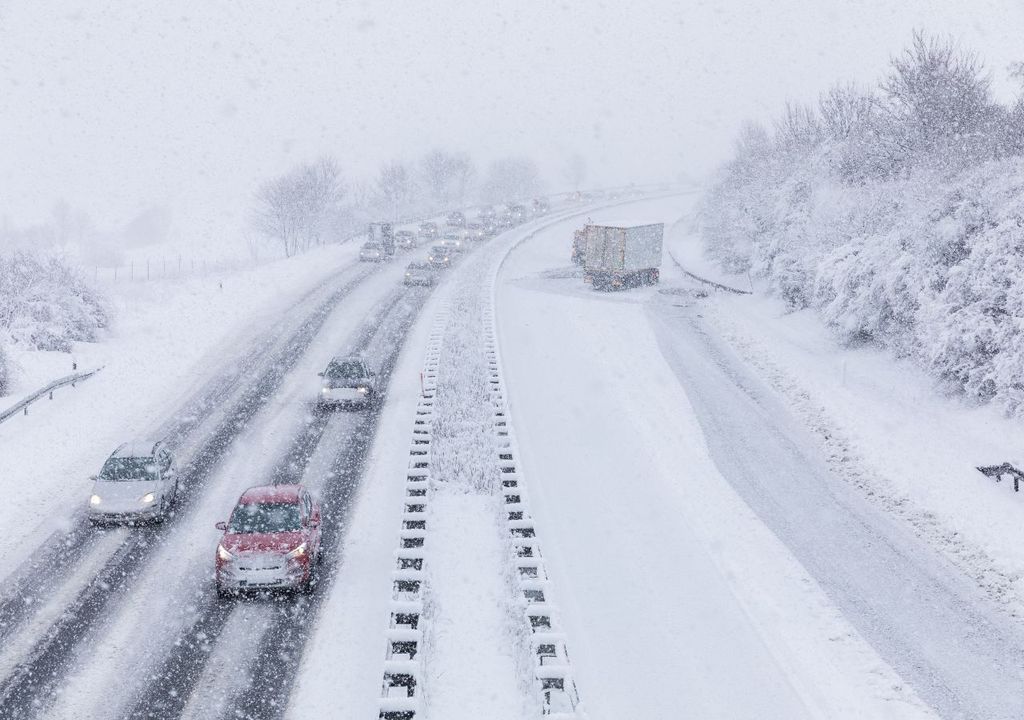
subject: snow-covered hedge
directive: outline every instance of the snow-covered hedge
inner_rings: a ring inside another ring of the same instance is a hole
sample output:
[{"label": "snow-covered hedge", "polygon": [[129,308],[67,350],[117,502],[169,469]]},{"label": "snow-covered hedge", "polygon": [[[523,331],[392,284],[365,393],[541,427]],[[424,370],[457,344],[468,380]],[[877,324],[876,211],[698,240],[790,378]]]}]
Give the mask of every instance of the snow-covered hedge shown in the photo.
[{"label": "snow-covered hedge", "polygon": [[0,257],[0,342],[11,342],[30,349],[70,351],[73,341],[96,341],[98,332],[109,324],[110,316],[105,302],[75,271],[60,258],[47,256],[27,251],[19,250]]},{"label": "snow-covered hedge", "polygon": [[2,345],[0,345],[0,397],[7,395],[9,391],[10,375],[8,360],[4,349]]},{"label": "snow-covered hedge", "polygon": [[701,229],[709,254],[727,269],[759,276],[792,309],[815,308],[842,341],[850,344],[872,342],[919,361],[941,381],[979,400],[1000,402],[1009,412],[1024,414],[1024,100],[1011,110],[993,102],[980,64],[951,45],[919,37],[880,86],[880,95],[841,86],[824,95],[817,110],[791,106],[771,133],[751,125],[742,133],[736,156],[707,195],[701,214]]}]

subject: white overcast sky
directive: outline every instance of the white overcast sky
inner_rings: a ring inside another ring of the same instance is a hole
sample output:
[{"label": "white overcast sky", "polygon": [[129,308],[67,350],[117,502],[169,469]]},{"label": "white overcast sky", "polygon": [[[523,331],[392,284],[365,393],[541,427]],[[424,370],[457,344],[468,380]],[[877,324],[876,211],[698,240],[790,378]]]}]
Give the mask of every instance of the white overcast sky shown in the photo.
[{"label": "white overcast sky", "polygon": [[700,0],[562,0],[557,2],[440,0],[429,2],[241,2],[0,0],[0,215],[19,225],[44,221],[59,197],[87,211],[100,226],[117,227],[148,205],[167,207],[178,233],[203,242],[238,230],[257,182],[326,151],[338,156],[350,176],[371,175],[383,159],[414,157],[433,146],[466,149],[483,163],[497,155],[526,153],[543,163],[555,185],[562,160],[573,151],[586,155],[593,182],[616,183],[704,175],[728,155],[736,130],[745,118],[771,120],[787,98],[810,100],[836,80],[873,81],[916,28],[954,36],[985,59],[1003,99],[1014,96],[1005,67],[1024,56],[1024,3],[1020,0]]}]

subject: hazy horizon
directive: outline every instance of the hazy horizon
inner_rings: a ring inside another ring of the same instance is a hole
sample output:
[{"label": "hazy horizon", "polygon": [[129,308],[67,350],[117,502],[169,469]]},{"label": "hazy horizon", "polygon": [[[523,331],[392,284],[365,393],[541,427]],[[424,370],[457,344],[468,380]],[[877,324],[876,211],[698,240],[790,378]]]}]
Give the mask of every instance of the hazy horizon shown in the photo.
[{"label": "hazy horizon", "polygon": [[349,179],[369,179],[383,160],[414,160],[434,146],[469,152],[480,165],[499,156],[527,154],[539,162],[552,189],[559,189],[561,164],[576,151],[588,159],[588,186],[705,176],[728,157],[737,128],[748,119],[772,120],[787,99],[810,101],[837,80],[872,83],[910,39],[912,29],[952,36],[987,62],[998,98],[1009,100],[1016,90],[1006,75],[1024,22],[1024,8],[1010,0],[967,4],[947,2],[780,2],[769,9],[753,2],[527,3],[503,0],[483,6],[448,0],[431,4],[380,3],[243,5],[222,3],[133,4],[0,2],[0,132],[5,150],[0,155],[0,217],[20,227],[46,221],[58,199],[85,211],[100,228],[122,227],[147,208],[164,208],[179,240],[202,244],[239,234],[254,190],[261,181],[325,152],[337,157]]}]

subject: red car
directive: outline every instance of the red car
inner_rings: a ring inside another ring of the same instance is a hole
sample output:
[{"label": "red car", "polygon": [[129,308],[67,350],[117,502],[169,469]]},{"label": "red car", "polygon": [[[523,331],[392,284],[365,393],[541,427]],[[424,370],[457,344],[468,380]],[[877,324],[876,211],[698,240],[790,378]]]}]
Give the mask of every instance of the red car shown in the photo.
[{"label": "red car", "polygon": [[249,488],[242,494],[228,521],[217,523],[216,527],[225,532],[216,550],[216,582],[218,594],[223,596],[250,589],[285,588],[309,592],[312,588],[315,564],[320,560],[321,540],[321,514],[319,505],[301,484],[282,484]]}]

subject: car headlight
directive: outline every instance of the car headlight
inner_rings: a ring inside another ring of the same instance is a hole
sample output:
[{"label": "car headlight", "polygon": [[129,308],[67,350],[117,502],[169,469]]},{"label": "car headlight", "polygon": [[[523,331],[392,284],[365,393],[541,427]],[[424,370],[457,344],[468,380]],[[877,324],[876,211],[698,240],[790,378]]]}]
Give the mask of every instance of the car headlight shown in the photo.
[{"label": "car headlight", "polygon": [[324,393],[328,393],[330,389],[330,388],[325,386],[324,388],[323,386],[321,392]]},{"label": "car headlight", "polygon": [[407,272],[405,275],[406,278],[411,277],[411,273]]},{"label": "car headlight", "polygon": [[217,552],[218,557],[223,561],[228,561],[232,560],[234,556],[222,545],[218,545]]},{"label": "car headlight", "polygon": [[361,387],[357,387],[357,392],[364,394],[368,393],[368,388],[364,386],[359,386]]},{"label": "car headlight", "polygon": [[306,549],[307,547],[305,541],[286,554],[286,557],[290,559],[296,559],[302,557],[306,554]]},{"label": "car headlight", "polygon": [[152,504],[155,500],[155,493],[151,492],[144,495],[140,500],[143,504]]},{"label": "car headlight", "polygon": [[90,505],[97,506],[101,504],[101,497],[95,494],[93,494],[90,499]]}]

